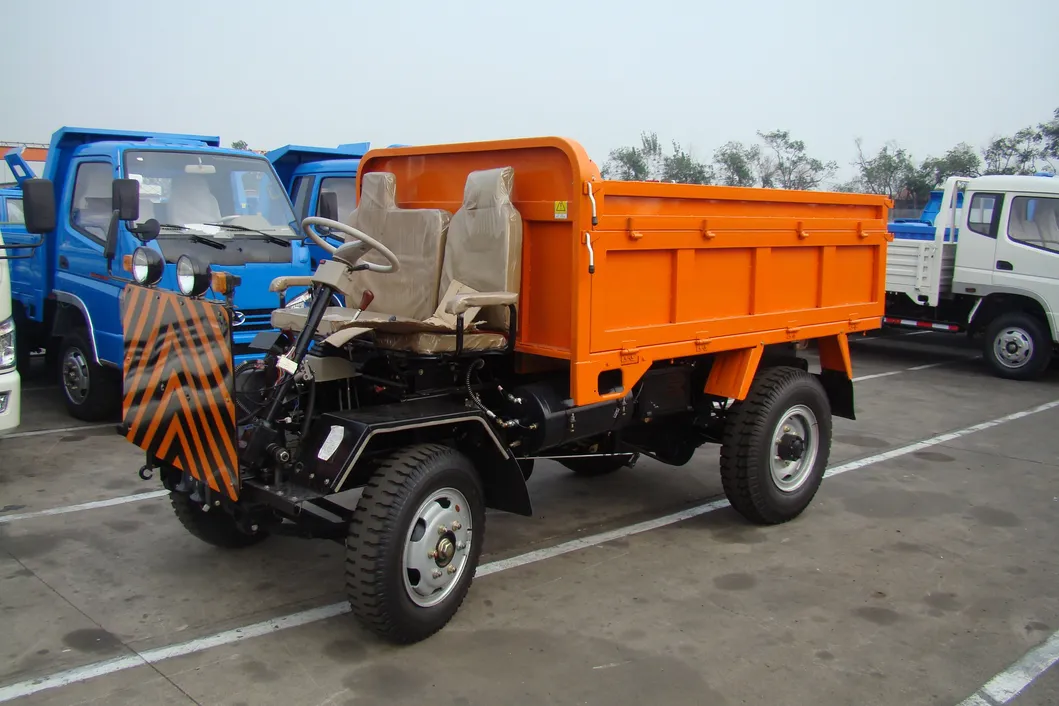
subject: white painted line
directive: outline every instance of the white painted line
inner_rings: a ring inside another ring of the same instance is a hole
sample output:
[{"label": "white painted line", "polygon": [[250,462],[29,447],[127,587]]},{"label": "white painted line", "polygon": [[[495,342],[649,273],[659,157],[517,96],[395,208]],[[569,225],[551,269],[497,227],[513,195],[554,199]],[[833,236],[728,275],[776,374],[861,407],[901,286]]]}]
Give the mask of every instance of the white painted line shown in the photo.
[{"label": "white painted line", "polygon": [[109,427],[113,429],[117,429],[117,422],[105,424],[98,424],[75,426],[33,431],[16,432],[0,437],[0,439],[7,439],[33,437],[61,433],[65,433],[104,428]]},{"label": "white painted line", "polygon": [[859,382],[891,376],[913,371],[919,371],[942,366],[951,364],[963,361],[943,361],[896,370],[862,376],[853,378],[852,382]]},{"label": "white painted line", "polygon": [[169,491],[159,490],[108,499],[49,509],[9,515],[0,515],[0,524],[33,518],[57,515],[124,504],[138,501],[163,497],[167,495]]},{"label": "white painted line", "polygon": [[[156,492],[141,493],[104,500],[38,511],[6,516],[0,515],[0,524],[16,521],[106,507],[144,500],[149,500],[165,496],[167,491],[154,491]],[[913,367],[852,378],[854,382],[858,382],[896,375],[906,372],[923,370],[949,364],[955,361],[945,361]],[[33,435],[58,432],[62,429],[42,432],[29,432],[25,435]],[[95,428],[93,427],[74,427],[69,429]]]},{"label": "white painted line", "polygon": [[[332,604],[295,613],[170,646],[158,648],[133,655],[99,662],[45,676],[0,687],[0,702],[6,701],[135,667],[197,652],[348,613],[350,609],[347,601]],[[482,577],[552,558],[621,538],[657,529],[728,507],[728,500],[720,499],[657,518],[481,565],[476,572],[476,577]],[[1059,407],[1059,399],[1042,405],[864,458],[844,463],[829,469],[824,476],[834,476],[912,453],[919,450]]]},{"label": "white painted line", "polygon": [[995,676],[975,693],[959,704],[959,706],[977,706],[984,703],[993,706],[1010,702],[1038,677],[1059,661],[1059,631],[1056,631],[1044,642],[1028,652],[1023,657]]}]

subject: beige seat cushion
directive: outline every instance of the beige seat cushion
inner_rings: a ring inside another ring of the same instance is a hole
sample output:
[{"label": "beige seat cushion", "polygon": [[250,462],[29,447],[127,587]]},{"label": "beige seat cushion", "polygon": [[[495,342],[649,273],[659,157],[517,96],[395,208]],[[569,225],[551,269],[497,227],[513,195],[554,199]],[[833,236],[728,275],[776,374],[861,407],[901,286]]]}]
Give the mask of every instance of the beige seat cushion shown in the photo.
[{"label": "beige seat cushion", "polygon": [[[378,240],[393,252],[400,264],[399,271],[392,273],[358,272],[351,292],[346,292],[348,305],[359,306],[364,290],[370,290],[375,297],[366,310],[419,320],[428,318],[434,311],[438,302],[442,262],[451,214],[441,209],[401,209],[396,206],[396,180],[394,174],[378,172],[363,174],[361,202],[351,215],[350,224]],[[385,260],[377,253],[371,251],[360,261],[384,264]]]},{"label": "beige seat cushion", "polygon": [[[455,333],[434,333],[424,332],[405,334],[386,333],[377,331],[375,335],[375,347],[391,350],[408,351],[426,355],[455,352],[457,340]],[[464,335],[463,351],[478,351],[503,350],[507,345],[507,338],[505,334],[495,333],[468,333]]]},{"label": "beige seat cushion", "polygon": [[[375,297],[365,311],[412,321],[421,321],[430,317],[437,307],[440,275],[450,214],[441,209],[401,209],[396,206],[396,179],[392,173],[378,172],[363,174],[361,202],[350,216],[350,225],[377,239],[396,255],[400,266],[396,272],[386,273],[359,271],[351,275],[352,285],[343,291],[349,308],[329,307],[319,330],[320,334],[328,336],[363,319],[358,308],[365,290],[370,290]],[[272,325],[282,330],[301,331],[307,319],[308,308],[300,309],[281,309],[272,313]],[[370,252],[360,260],[382,264],[386,261],[377,252]]]},{"label": "beige seat cushion", "polygon": [[[457,280],[479,292],[519,292],[521,273],[522,235],[522,217],[511,201],[514,173],[511,166],[469,173],[466,181],[462,206],[453,216],[449,225],[438,294],[442,297],[452,281]],[[504,331],[508,326],[508,311],[505,307],[483,309],[481,319],[486,327]]]}]

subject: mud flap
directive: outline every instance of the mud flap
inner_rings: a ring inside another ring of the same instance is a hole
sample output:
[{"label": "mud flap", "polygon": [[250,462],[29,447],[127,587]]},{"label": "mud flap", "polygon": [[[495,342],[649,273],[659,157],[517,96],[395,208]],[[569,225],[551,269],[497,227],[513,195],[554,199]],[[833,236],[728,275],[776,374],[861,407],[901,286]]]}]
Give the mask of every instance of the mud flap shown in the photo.
[{"label": "mud flap", "polygon": [[148,458],[186,472],[213,491],[224,494],[234,502],[239,498],[240,482],[237,457],[230,313],[221,303],[186,297],[180,294],[128,284],[120,297],[124,340],[122,430],[124,437],[148,453]]}]

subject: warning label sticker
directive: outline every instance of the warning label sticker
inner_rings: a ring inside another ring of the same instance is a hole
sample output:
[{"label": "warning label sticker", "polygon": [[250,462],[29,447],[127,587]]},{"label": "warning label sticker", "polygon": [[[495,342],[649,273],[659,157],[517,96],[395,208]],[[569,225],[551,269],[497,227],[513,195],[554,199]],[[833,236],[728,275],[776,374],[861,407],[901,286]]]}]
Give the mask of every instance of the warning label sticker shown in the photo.
[{"label": "warning label sticker", "polygon": [[554,201],[554,219],[566,219],[568,211],[568,201]]}]

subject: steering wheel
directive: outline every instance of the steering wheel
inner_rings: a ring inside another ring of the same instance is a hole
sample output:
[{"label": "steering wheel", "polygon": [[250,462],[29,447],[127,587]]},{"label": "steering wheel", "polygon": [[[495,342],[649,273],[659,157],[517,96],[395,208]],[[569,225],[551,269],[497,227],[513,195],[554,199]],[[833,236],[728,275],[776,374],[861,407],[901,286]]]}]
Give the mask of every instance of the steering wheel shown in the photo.
[{"label": "steering wheel", "polygon": [[[358,229],[340,222],[315,216],[302,219],[301,225],[304,233],[315,243],[327,252],[339,259],[352,265],[369,252],[373,250],[378,252],[389,264],[380,264],[368,262],[360,264],[367,270],[378,273],[395,273],[400,267],[397,257],[387,247]],[[336,247],[324,240],[311,226],[325,227],[337,232],[336,236],[343,240],[344,244]]]}]

